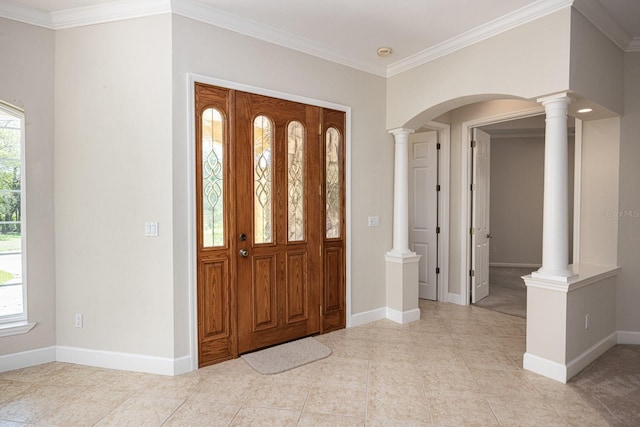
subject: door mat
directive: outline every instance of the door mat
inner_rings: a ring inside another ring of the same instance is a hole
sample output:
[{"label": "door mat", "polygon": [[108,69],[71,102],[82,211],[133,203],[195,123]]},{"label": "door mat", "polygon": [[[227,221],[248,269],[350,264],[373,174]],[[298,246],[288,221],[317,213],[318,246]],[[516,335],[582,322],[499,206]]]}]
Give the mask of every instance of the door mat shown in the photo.
[{"label": "door mat", "polygon": [[249,365],[259,373],[267,375],[279,373],[296,368],[327,357],[331,354],[331,349],[313,338],[309,337],[255,352],[242,355],[241,358]]}]

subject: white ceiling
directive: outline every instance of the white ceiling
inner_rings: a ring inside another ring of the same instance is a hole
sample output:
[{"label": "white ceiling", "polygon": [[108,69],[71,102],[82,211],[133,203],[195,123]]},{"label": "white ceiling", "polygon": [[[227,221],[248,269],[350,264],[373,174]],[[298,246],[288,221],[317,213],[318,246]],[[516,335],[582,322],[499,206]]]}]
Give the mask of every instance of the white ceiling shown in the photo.
[{"label": "white ceiling", "polygon": [[[0,16],[38,14],[40,21],[44,15],[50,17],[52,28],[63,28],[89,16],[94,15],[87,23],[99,22],[95,15],[112,13],[114,8],[146,11],[151,14],[170,10],[191,17],[209,16],[208,21],[224,27],[381,75],[391,75],[517,25],[573,3],[624,50],[635,45],[640,51],[640,0],[378,0],[325,0],[321,1],[301,0],[0,0]],[[394,53],[388,58],[379,58],[375,51],[382,46],[392,47]],[[138,11],[137,16],[145,15]]]}]

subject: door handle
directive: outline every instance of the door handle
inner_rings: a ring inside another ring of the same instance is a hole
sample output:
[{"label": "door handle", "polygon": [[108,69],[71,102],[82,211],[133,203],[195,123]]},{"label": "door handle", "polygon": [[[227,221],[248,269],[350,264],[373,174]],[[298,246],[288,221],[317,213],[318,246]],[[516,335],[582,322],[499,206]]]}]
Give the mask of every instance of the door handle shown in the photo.
[{"label": "door handle", "polygon": [[240,249],[239,254],[243,257],[248,257],[249,254],[247,250],[245,249]]},{"label": "door handle", "polygon": [[491,234],[487,234],[486,238],[487,236],[487,239],[491,239],[493,236]]}]

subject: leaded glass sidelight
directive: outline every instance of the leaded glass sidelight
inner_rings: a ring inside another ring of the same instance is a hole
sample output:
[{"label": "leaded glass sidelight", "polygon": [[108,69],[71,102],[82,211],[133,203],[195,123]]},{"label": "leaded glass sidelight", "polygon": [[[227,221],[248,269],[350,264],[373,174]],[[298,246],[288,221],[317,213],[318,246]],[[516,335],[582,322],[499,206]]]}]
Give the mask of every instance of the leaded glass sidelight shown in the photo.
[{"label": "leaded glass sidelight", "polygon": [[254,240],[256,244],[273,242],[273,163],[273,125],[270,119],[265,116],[261,115],[254,118],[253,135],[254,183]]},{"label": "leaded glass sidelight", "polygon": [[340,182],[341,136],[339,131],[335,127],[331,127],[326,130],[325,149],[326,205],[326,238],[339,238],[341,233],[340,226],[341,213],[340,209],[341,193]]},{"label": "leaded glass sidelight", "polygon": [[207,247],[224,246],[224,202],[223,198],[224,178],[224,165],[223,161],[224,149],[224,128],[223,117],[220,111],[214,108],[207,108],[202,115],[202,196],[203,246]]},{"label": "leaded glass sidelight", "polygon": [[287,164],[288,168],[288,241],[299,241],[304,240],[304,189],[305,183],[304,179],[305,151],[305,132],[302,123],[294,121],[288,124],[288,160]]}]

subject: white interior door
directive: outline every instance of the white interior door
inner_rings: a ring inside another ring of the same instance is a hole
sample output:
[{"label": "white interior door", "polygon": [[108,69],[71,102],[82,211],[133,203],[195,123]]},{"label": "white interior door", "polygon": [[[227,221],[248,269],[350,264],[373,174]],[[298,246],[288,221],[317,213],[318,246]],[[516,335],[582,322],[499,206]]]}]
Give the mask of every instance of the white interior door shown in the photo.
[{"label": "white interior door", "polygon": [[472,149],[472,174],[473,178],[472,199],[471,269],[472,303],[477,302],[489,295],[489,243],[491,238],[489,225],[490,203],[490,135],[479,129],[473,129],[473,140],[476,144]]},{"label": "white interior door", "polygon": [[438,135],[435,131],[414,134],[410,136],[410,167],[409,192],[410,207],[409,212],[410,244],[414,252],[422,256],[419,262],[419,297],[431,300],[437,300],[437,236],[436,229],[438,224],[437,211],[437,190],[438,164],[437,151]]}]

